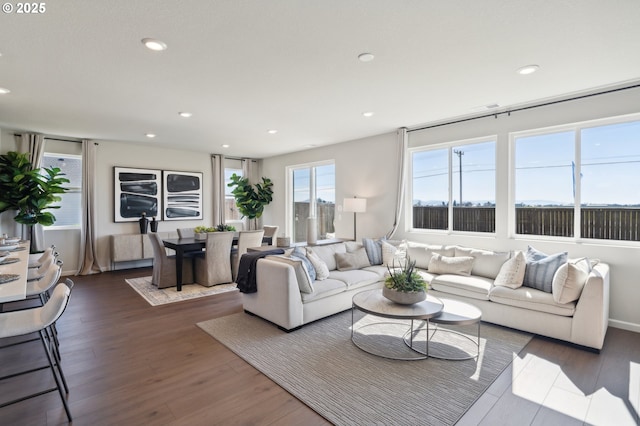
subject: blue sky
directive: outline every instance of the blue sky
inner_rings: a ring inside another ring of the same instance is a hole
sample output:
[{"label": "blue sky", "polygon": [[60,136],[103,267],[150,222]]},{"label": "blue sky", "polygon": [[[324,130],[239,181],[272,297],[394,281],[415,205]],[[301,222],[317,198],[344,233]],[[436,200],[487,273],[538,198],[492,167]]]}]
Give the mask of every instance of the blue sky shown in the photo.
[{"label": "blue sky", "polygon": [[[582,204],[622,204],[633,205],[640,204],[640,191],[636,188],[640,177],[640,121],[581,129],[579,134],[581,142],[581,164]],[[516,202],[528,204],[550,204],[573,205],[574,197],[573,171],[575,134],[574,130],[519,138],[516,142]],[[493,143],[481,143],[452,148],[464,152],[462,156],[463,202],[495,200],[495,155]],[[413,157],[414,190],[413,199],[425,202],[439,202],[448,200],[447,185],[448,156],[446,148],[415,153]],[[459,186],[458,155],[452,155],[452,194],[454,200],[459,201]]]}]

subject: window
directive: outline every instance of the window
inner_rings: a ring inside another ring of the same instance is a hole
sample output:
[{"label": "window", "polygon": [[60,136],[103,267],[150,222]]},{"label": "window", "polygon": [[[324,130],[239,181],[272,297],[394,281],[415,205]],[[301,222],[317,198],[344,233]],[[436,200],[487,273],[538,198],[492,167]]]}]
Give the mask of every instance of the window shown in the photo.
[{"label": "window", "polygon": [[242,222],[242,215],[239,211],[236,205],[234,196],[232,194],[233,189],[227,185],[231,182],[231,177],[234,173],[239,176],[243,176],[243,172],[242,168],[234,167],[225,167],[225,180],[224,184],[225,190],[225,222],[230,224]]},{"label": "window", "polygon": [[614,240],[640,241],[640,193],[636,188],[640,173],[640,122],[635,115],[635,119],[613,120],[603,120],[601,126],[588,123],[554,131],[543,131],[512,135],[515,157],[515,234]]},{"label": "window", "polygon": [[52,209],[51,212],[56,218],[55,223],[51,226],[45,228],[49,229],[72,228],[80,228],[82,219],[81,196],[82,198],[82,157],[78,155],[50,153],[44,153],[41,168],[60,168],[65,177],[71,181],[63,186],[68,189],[65,193],[61,194],[61,202],[54,204],[61,207],[58,209]]},{"label": "window", "polygon": [[298,166],[288,168],[289,185],[289,210],[287,226],[292,236],[292,242],[302,242],[307,240],[307,218],[316,216],[316,222],[318,239],[327,239],[335,235],[334,223],[335,213],[335,163],[331,161],[312,165]]},{"label": "window", "polygon": [[495,140],[483,138],[478,140],[453,143],[445,147],[416,149],[411,152],[412,199],[411,220],[413,229],[450,230],[472,232],[495,232]]}]

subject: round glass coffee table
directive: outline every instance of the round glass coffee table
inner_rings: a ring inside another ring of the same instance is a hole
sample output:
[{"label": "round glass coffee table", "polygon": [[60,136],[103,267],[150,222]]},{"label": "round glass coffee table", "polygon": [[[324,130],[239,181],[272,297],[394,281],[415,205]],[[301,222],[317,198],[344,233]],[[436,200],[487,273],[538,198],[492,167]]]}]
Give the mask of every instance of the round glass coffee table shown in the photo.
[{"label": "round glass coffee table", "polygon": [[[395,303],[386,298],[382,294],[382,288],[360,292],[353,296],[352,303],[352,316],[351,339],[354,344],[363,351],[382,357],[398,360],[417,360],[429,358],[429,339],[424,339],[424,351],[415,349],[414,335],[418,334],[421,326],[441,312],[444,306],[440,300],[428,294],[425,301],[410,305],[403,305]],[[356,320],[357,311],[372,315],[374,319],[364,317]],[[381,317],[390,321],[380,321]]]}]

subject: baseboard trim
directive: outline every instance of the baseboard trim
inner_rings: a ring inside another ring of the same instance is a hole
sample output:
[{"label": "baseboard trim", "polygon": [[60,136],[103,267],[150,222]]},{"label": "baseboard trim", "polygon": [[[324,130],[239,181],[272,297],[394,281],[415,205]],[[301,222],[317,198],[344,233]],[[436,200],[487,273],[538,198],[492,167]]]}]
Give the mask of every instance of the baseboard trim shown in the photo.
[{"label": "baseboard trim", "polygon": [[640,324],[633,323],[617,320],[609,319],[609,326],[616,328],[622,329],[638,333],[640,333]]}]

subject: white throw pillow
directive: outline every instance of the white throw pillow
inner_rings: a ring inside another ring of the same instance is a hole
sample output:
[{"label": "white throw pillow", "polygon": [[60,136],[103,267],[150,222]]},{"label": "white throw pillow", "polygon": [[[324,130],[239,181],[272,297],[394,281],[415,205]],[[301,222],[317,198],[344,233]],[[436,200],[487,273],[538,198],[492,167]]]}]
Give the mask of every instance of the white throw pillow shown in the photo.
[{"label": "white throw pillow", "polygon": [[456,246],[455,249],[455,256],[459,257],[463,256],[472,257],[475,259],[471,274],[488,278],[495,279],[500,271],[502,266],[510,257],[510,252],[500,252]]},{"label": "white throw pillow", "polygon": [[588,258],[580,258],[568,262],[560,266],[553,277],[552,288],[552,294],[556,303],[566,304],[578,300],[580,296],[591,269],[591,264]]},{"label": "white throw pillow", "polygon": [[403,264],[406,257],[406,245],[403,243],[398,244],[397,246],[393,244],[383,240],[381,245],[382,251],[382,265],[391,267],[396,266]]},{"label": "white throw pillow", "polygon": [[453,246],[433,245],[420,245],[416,246],[410,243],[407,249],[407,257],[416,262],[416,266],[419,268],[428,269],[432,256],[437,253],[444,256],[451,257],[455,256],[455,250]]},{"label": "white throw pillow", "polygon": [[465,256],[457,257],[451,257],[445,256],[435,253],[431,258],[428,269],[430,273],[439,274],[450,274],[468,276],[470,276],[474,261],[474,258]]},{"label": "white throw pillow", "polygon": [[296,278],[298,283],[299,289],[301,293],[314,293],[314,287],[308,272],[304,266],[300,258],[286,257],[279,255],[269,256],[268,255],[267,259],[287,264],[293,267]]},{"label": "white throw pillow", "polygon": [[526,259],[522,251],[518,251],[515,256],[506,261],[502,266],[494,281],[494,285],[499,286],[504,286],[509,288],[516,289],[522,286],[526,268]]},{"label": "white throw pillow", "polygon": [[328,278],[330,273],[327,264],[309,248],[307,248],[307,257],[313,266],[316,272],[316,280],[320,281]]}]

